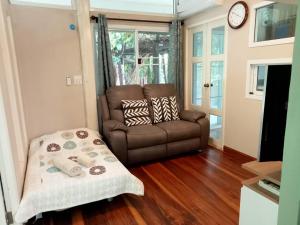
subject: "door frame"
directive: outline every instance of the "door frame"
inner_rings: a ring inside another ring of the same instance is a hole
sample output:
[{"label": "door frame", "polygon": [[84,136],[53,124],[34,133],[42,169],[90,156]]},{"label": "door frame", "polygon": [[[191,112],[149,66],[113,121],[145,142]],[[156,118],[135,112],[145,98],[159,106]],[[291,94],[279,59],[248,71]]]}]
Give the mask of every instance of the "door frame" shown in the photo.
[{"label": "door frame", "polygon": [[[6,212],[7,214],[4,200],[4,194],[2,188],[2,184],[1,179],[0,180],[0,224],[7,225],[6,216]],[[1,173],[0,174],[0,178],[1,178]]]},{"label": "door frame", "polygon": [[[224,51],[225,51],[223,60],[224,60],[223,88],[222,115],[222,129],[221,140],[213,141],[210,137],[209,141],[209,145],[213,146],[219,149],[223,150],[225,134],[225,125],[226,103],[226,99],[225,95],[226,91],[227,65],[228,59],[227,61],[228,55],[228,31],[229,27],[226,19],[228,15],[222,15],[217,17],[216,17],[203,21],[199,23],[192,24],[187,26],[185,31],[185,52],[186,50],[185,60],[185,108],[195,110],[204,110],[200,107],[196,107],[191,105],[192,97],[191,83],[192,81],[192,51],[193,51],[192,47],[193,43],[192,38],[192,30],[198,27],[203,26],[209,26],[209,24],[220,23],[224,25],[225,29]],[[209,68],[204,64],[204,70],[206,73],[210,73]],[[209,120],[209,112],[205,112],[207,113],[207,117]],[[205,29],[210,30],[210,27]],[[211,58],[210,60],[204,59],[211,62]],[[205,46],[205,40],[204,43]]]},{"label": "door frame", "polygon": [[[0,53],[0,71],[1,75],[0,90],[0,165],[1,179],[3,190],[3,197],[1,189],[0,203],[1,217],[2,217],[6,210],[14,214],[17,210],[19,205],[22,185],[25,172],[21,175],[19,171],[25,171],[27,158],[27,152],[23,151],[23,147],[27,149],[27,136],[23,112],[22,108],[23,108],[18,77],[18,71],[11,27],[11,23],[9,15],[6,12],[2,1],[0,1],[0,47],[2,50]],[[3,219],[0,217],[1,225]]]}]

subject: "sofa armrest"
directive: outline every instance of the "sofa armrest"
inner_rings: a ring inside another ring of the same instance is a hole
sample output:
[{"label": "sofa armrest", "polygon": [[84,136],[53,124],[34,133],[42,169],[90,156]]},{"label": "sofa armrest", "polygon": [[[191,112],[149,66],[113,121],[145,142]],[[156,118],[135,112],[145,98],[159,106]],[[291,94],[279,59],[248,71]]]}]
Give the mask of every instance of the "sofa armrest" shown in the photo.
[{"label": "sofa armrest", "polygon": [[180,118],[183,120],[193,122],[197,122],[199,119],[204,118],[205,118],[206,114],[206,113],[199,111],[185,110],[181,112],[180,113]]},{"label": "sofa armrest", "polygon": [[122,123],[116,120],[106,120],[108,121],[104,121],[103,125],[104,129],[107,129],[109,131],[117,131],[117,130],[126,132],[128,131],[128,127]]},{"label": "sofa armrest", "polygon": [[126,165],[127,163],[128,154],[127,149],[127,139],[126,132],[128,129],[124,124],[118,121],[112,120],[108,120],[103,123],[103,131],[105,139],[106,140],[108,145],[117,158],[124,164]]},{"label": "sofa armrest", "polygon": [[205,149],[208,145],[208,142],[210,134],[210,124],[209,120],[205,117],[198,119],[197,122],[200,126],[201,131],[200,146],[201,149]]}]

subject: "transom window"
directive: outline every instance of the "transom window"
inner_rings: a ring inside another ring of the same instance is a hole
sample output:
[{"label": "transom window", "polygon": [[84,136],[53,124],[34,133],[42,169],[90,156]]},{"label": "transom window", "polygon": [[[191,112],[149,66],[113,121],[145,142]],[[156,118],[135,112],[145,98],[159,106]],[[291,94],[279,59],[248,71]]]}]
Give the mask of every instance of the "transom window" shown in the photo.
[{"label": "transom window", "polygon": [[297,12],[297,5],[293,4],[281,3],[275,3],[268,1],[263,1],[263,2],[256,4],[253,9],[253,13],[256,17],[252,17],[250,35],[250,46],[252,47],[266,45],[282,44],[285,43],[292,42],[295,35],[296,20]]},{"label": "transom window", "polygon": [[124,11],[149,13],[162,14],[167,14],[171,15],[174,13],[174,9],[173,0],[90,0],[90,5],[92,9],[98,9],[114,11]]},{"label": "transom window", "polygon": [[54,6],[66,8],[71,8],[72,6],[72,0],[10,0],[11,3],[14,4],[30,5],[35,6],[48,6],[52,7]]},{"label": "transom window", "polygon": [[286,58],[282,59],[278,59],[256,60],[249,60],[248,63],[248,68],[246,84],[246,97],[249,98],[253,99],[262,100],[263,99],[268,71],[269,66],[276,65],[288,65],[292,64],[292,59]]},{"label": "transom window", "polygon": [[268,65],[266,64],[254,64],[250,65],[250,75],[248,87],[248,95],[251,96],[260,98],[262,95],[263,97],[265,79],[267,74],[268,69]]}]

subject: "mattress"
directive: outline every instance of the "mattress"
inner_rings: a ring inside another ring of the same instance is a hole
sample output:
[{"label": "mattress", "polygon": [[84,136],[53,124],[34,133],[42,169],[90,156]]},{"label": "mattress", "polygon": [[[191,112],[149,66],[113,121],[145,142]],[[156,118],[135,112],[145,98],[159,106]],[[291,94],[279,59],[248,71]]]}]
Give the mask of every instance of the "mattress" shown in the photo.
[{"label": "mattress", "polygon": [[[40,213],[50,211],[64,209],[92,202],[114,197],[118,195],[128,193],[142,196],[144,193],[144,188],[143,184],[139,179],[132,175],[112,153],[102,140],[100,135],[95,131],[86,128],[60,131],[53,134],[43,136],[35,139],[31,142],[30,146],[28,162],[23,194],[19,207],[14,217],[17,223],[21,223],[25,222],[32,217]],[[96,161],[95,166],[88,168],[82,167],[83,172],[80,176],[74,177],[70,177],[52,165],[52,160],[53,156],[57,156],[66,157],[76,162],[77,155],[83,153],[92,158]]]}]

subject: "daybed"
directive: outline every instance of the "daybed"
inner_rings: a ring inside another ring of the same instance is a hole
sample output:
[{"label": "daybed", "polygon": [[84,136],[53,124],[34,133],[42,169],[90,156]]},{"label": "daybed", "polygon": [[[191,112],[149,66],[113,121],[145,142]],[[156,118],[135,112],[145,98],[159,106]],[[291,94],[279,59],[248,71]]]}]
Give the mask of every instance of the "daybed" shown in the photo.
[{"label": "daybed", "polygon": [[[117,159],[110,151],[100,137],[98,133],[92,130],[83,128],[74,130],[60,131],[50,135],[43,136],[32,141],[30,147],[28,163],[23,195],[19,208],[14,218],[17,223],[21,223],[25,222],[32,217],[43,212],[64,209],[92,202],[110,198],[125,193],[130,193],[138,195],[143,195],[144,191],[143,183],[129,172]],[[82,168],[83,172],[79,177],[70,177],[52,165],[52,158],[57,156],[64,157],[76,161],[76,155],[84,153],[95,160],[95,165],[90,168]]]}]

